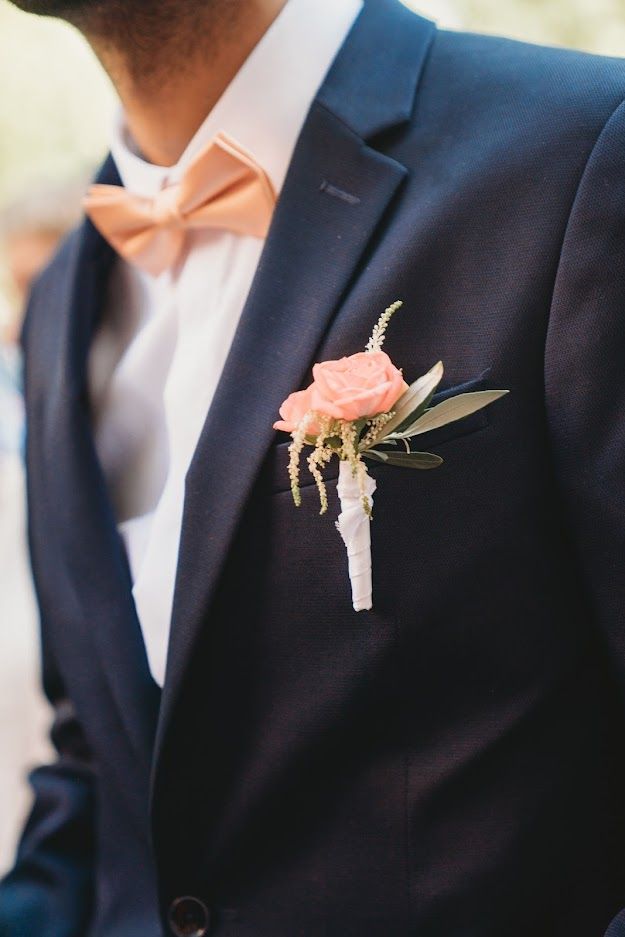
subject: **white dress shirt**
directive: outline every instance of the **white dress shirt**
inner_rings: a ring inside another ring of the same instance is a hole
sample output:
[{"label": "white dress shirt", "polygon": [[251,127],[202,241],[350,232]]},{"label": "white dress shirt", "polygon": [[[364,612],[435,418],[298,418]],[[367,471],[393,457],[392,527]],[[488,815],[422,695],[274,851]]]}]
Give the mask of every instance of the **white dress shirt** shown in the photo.
[{"label": "white dress shirt", "polygon": [[[105,313],[89,357],[89,380],[96,444],[129,558],[135,601],[152,675],[160,686],[164,681],[184,498],[184,480],[227,357],[265,242],[260,239],[217,230],[188,231],[185,251],[175,267],[154,278],[119,258],[114,268]],[[175,167],[162,167],[146,163],[138,153],[120,116],[111,150],[125,188],[137,195],[150,198],[167,185],[177,182],[192,157],[219,131],[225,131],[254,155],[280,193],[295,144],[314,96],[362,6],[362,0],[289,0],[194,136]]]}]

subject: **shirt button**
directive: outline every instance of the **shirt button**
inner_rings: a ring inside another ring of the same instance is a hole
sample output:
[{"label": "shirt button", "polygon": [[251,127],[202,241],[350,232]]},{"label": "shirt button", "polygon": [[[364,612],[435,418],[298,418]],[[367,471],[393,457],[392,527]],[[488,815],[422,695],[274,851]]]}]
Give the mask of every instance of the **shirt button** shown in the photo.
[{"label": "shirt button", "polygon": [[210,924],[210,916],[208,908],[200,899],[190,896],[176,898],[172,903],[169,910],[169,922],[175,937],[206,937]]}]

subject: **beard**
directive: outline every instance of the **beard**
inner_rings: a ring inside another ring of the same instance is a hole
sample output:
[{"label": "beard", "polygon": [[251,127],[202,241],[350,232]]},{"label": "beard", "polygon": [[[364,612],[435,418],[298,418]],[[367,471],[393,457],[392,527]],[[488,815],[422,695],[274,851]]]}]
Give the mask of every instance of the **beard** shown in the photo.
[{"label": "beard", "polygon": [[[82,31],[89,41],[96,40],[101,44],[125,47],[141,44],[151,38],[164,40],[167,32],[166,22],[173,13],[172,26],[180,19],[182,10],[205,5],[203,0],[138,0],[9,0],[13,5],[25,12],[39,16],[63,19]],[[211,6],[211,0],[205,0],[207,6]]]},{"label": "beard", "polygon": [[[196,48],[205,48],[210,39],[215,45],[226,30],[236,24],[246,5],[246,0],[9,0],[13,5],[27,13],[66,20],[81,31],[94,48],[98,57],[108,59],[107,51],[113,49],[124,55],[128,71],[140,77],[144,82],[162,70],[163,54],[168,49],[168,60],[176,62],[177,71],[184,70],[186,62],[190,67]],[[114,82],[116,77],[102,61]]]},{"label": "beard", "polygon": [[[70,20],[87,17],[96,13],[105,12],[107,8],[118,9],[120,5],[118,0],[11,0],[14,6],[28,13],[44,16],[56,17]],[[128,4],[137,6],[142,4]]]},{"label": "beard", "polygon": [[254,0],[9,0],[13,5],[27,13],[63,19],[79,30],[85,37],[119,92],[122,86],[153,87],[157,92],[164,83],[179,82],[184,76],[194,73],[198,63],[205,64],[207,57],[214,57],[230,36],[237,35]]},{"label": "beard", "polygon": [[43,16],[64,19],[81,29],[87,29],[91,26],[95,27],[99,33],[106,34],[106,23],[112,26],[111,32],[119,31],[127,25],[139,24],[149,31],[149,25],[169,20],[172,27],[183,19],[198,21],[207,16],[214,15],[217,10],[235,10],[242,5],[242,0],[8,0],[15,6],[25,12]]}]

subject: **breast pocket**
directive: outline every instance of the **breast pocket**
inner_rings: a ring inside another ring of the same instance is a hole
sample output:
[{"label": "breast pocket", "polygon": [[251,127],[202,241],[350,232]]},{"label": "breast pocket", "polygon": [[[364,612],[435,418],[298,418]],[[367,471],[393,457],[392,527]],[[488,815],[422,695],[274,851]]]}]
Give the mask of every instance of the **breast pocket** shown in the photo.
[{"label": "breast pocket", "polygon": [[[412,450],[419,451],[438,452],[438,447],[443,447],[442,456],[451,442],[484,429],[489,425],[489,408],[487,407],[457,421],[415,437],[412,441]],[[272,447],[267,462],[267,475],[270,492],[275,494],[290,491],[290,481],[288,472],[290,439],[285,439],[280,433],[280,441]],[[490,383],[487,371],[473,379],[441,389],[433,396],[431,408],[447,399],[456,395],[490,389]],[[331,463],[324,469],[323,474],[326,483],[333,487],[338,477],[339,465],[338,459],[332,459]],[[309,473],[303,457],[301,466],[300,487],[305,489],[315,484]],[[379,468],[377,464],[369,462],[367,466],[370,473],[375,476]]]},{"label": "breast pocket", "polygon": [[[412,441],[412,448],[421,451],[436,451],[436,447],[483,429],[489,425],[489,408],[487,407],[466,417],[416,437]],[[434,395],[430,406],[433,407],[452,397],[462,394],[472,393],[490,389],[490,383],[487,372],[483,372],[480,376],[465,382],[442,389]]]}]

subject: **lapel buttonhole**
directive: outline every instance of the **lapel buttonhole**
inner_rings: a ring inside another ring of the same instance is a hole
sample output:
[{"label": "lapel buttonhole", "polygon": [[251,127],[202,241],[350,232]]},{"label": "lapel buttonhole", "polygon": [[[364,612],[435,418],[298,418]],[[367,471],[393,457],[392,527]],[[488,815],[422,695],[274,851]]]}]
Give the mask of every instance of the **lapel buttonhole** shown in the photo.
[{"label": "lapel buttonhole", "polygon": [[337,198],[351,205],[355,205],[360,204],[361,199],[354,195],[333,185],[326,180],[323,180],[320,186],[320,191],[325,193],[330,196]]}]

